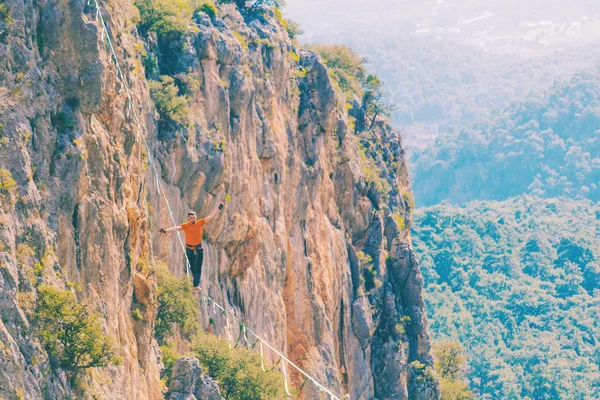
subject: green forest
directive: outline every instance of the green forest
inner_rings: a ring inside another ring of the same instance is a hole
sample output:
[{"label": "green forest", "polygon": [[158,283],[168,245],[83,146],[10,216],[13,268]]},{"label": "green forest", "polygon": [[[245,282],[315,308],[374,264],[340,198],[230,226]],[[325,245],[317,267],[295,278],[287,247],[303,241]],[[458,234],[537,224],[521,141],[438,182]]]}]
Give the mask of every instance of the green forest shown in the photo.
[{"label": "green forest", "polygon": [[414,215],[413,238],[415,249],[420,261],[425,284],[427,314],[433,339],[437,342],[460,342],[467,353],[467,379],[478,399],[600,399],[600,247],[600,206],[587,200],[543,199],[531,196],[523,196],[500,202],[474,202],[462,207],[442,205],[416,210]]},{"label": "green forest", "polygon": [[600,200],[600,89],[600,68],[576,74],[570,81],[556,85],[545,94],[531,94],[525,102],[516,104],[497,114],[489,121],[437,139],[435,144],[414,154],[412,158],[412,170],[416,203],[422,206],[434,205],[446,200],[455,205],[474,200],[503,200],[525,193],[545,198],[564,196],[575,199]]}]

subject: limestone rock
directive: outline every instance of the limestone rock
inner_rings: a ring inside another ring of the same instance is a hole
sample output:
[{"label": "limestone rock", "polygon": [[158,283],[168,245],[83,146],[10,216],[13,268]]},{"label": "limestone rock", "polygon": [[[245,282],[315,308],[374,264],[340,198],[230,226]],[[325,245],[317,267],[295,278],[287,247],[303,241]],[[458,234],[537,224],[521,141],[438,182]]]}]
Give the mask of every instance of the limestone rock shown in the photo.
[{"label": "limestone rock", "polygon": [[[348,115],[345,101],[320,56],[297,47],[270,9],[262,15],[243,16],[231,5],[222,7],[214,19],[197,12],[188,32],[175,39],[149,34],[144,49],[157,57],[158,67],[145,78],[138,49],[141,39],[130,24],[134,5],[128,0],[105,2],[69,1],[4,0],[14,23],[0,27],[0,168],[9,170],[15,188],[0,191],[0,333],[0,398],[74,398],[64,372],[51,367],[28,316],[42,282],[64,287],[69,280],[83,287],[77,295],[94,305],[102,316],[103,330],[115,339],[122,365],[97,370],[84,380],[90,395],[108,399],[159,399],[161,359],[152,335],[156,303],[154,278],[142,272],[146,259],[160,259],[181,277],[184,257],[178,242],[158,235],[156,227],[171,224],[170,211],[180,223],[191,207],[204,217],[223,201],[228,205],[205,229],[205,260],[201,287],[334,393],[357,399],[439,398],[434,374],[429,386],[420,385],[419,370],[408,367],[416,361],[431,369],[430,346],[422,296],[422,279],[410,244],[410,183],[400,137],[382,118],[359,136],[350,119],[365,119],[359,99],[353,100],[353,116]],[[186,125],[158,123],[146,80],[171,75],[190,101]],[[172,398],[219,398],[213,382],[202,376],[194,359],[178,363],[170,394]],[[200,302],[203,326],[225,336],[227,322]],[[128,89],[123,86],[98,18],[100,12],[106,22]],[[380,182],[370,182],[361,159],[363,151],[377,169]],[[303,390],[304,398],[324,398],[316,387],[308,383]],[[43,273],[33,274],[33,267],[44,259]],[[150,155],[156,161],[157,177],[147,163]],[[274,354],[266,354],[267,363],[276,361]],[[298,376],[291,375],[294,384],[302,384]],[[150,154],[140,139],[149,144]]]},{"label": "limestone rock", "polygon": [[169,400],[221,400],[220,391],[215,381],[203,374],[199,361],[194,357],[185,357],[177,360],[173,368],[170,386],[166,398]]}]

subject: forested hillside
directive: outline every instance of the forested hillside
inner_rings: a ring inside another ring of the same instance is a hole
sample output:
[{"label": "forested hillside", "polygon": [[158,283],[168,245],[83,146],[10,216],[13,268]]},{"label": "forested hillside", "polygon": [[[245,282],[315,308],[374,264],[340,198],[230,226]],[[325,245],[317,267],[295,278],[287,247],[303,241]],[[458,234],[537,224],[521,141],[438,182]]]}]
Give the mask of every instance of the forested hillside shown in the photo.
[{"label": "forested hillside", "polygon": [[561,195],[577,199],[600,200],[600,69],[595,69],[577,74],[569,81],[555,86],[543,95],[531,95],[526,102],[514,105],[487,122],[438,139],[435,144],[414,155],[412,171],[415,183],[415,193],[417,204],[426,206],[436,204],[445,200],[458,204],[473,200],[501,200],[525,193],[547,198]]},{"label": "forested hillside", "polygon": [[427,312],[433,337],[437,341],[459,341],[467,349],[470,385],[480,399],[600,399],[600,322],[597,315],[600,305],[600,206],[587,201],[579,201],[522,197],[501,202],[482,202],[469,204],[463,208],[441,205],[416,211],[413,230],[415,250],[420,259],[425,285]]}]

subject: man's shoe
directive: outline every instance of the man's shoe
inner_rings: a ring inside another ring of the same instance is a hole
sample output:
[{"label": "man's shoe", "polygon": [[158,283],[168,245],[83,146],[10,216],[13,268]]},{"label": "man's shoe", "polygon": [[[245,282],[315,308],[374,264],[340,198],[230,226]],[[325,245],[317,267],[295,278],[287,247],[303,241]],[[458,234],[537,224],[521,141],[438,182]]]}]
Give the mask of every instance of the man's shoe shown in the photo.
[{"label": "man's shoe", "polygon": [[201,289],[198,287],[193,287],[194,292],[195,291],[199,291]]}]

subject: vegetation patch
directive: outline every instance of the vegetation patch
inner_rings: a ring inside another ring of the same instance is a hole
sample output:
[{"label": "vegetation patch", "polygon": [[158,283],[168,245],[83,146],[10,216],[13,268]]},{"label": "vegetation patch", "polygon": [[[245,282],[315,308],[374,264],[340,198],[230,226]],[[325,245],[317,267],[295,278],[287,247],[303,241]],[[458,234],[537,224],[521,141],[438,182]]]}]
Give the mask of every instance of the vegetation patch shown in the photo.
[{"label": "vegetation patch", "polygon": [[212,19],[213,19],[217,16],[218,10],[214,3],[210,2],[209,2],[202,4],[197,10],[197,11],[202,12],[206,14]]},{"label": "vegetation patch", "polygon": [[187,121],[187,115],[189,111],[189,100],[187,96],[179,95],[179,88],[176,86],[173,78],[169,76],[164,75],[160,77],[160,81],[149,81],[149,85],[150,93],[154,101],[162,122],[179,124],[184,125]]},{"label": "vegetation patch", "polygon": [[189,340],[199,331],[201,330],[196,301],[192,294],[192,289],[190,284],[186,278],[177,278],[164,267],[156,267],[156,271],[158,279],[157,298],[158,305],[156,318],[155,331],[155,337],[160,345],[169,344],[173,337],[177,328],[183,337]]},{"label": "vegetation patch", "polygon": [[434,344],[432,351],[435,363],[434,366],[440,378],[441,396],[441,400],[469,400],[474,398],[474,394],[470,391],[468,383],[465,381],[465,377],[467,366],[467,358],[460,344],[455,342],[440,342]]},{"label": "vegetation patch", "polygon": [[155,32],[159,38],[164,38],[170,36],[179,36],[186,33],[191,21],[192,14],[194,10],[190,1],[184,0],[139,0],[134,3],[139,10],[140,18],[138,28],[143,36],[150,32]]},{"label": "vegetation patch", "polygon": [[11,173],[9,169],[4,168],[0,168],[0,193],[5,195],[9,194],[14,193],[17,185],[15,180],[13,178]]},{"label": "vegetation patch", "polygon": [[91,310],[86,303],[78,301],[71,291],[61,290],[48,285],[38,287],[38,300],[34,315],[34,320],[37,326],[37,332],[43,345],[51,359],[52,363],[69,373],[73,377],[77,376],[81,371],[97,367],[117,364],[121,361],[115,354],[111,338],[104,334],[101,327],[100,316]]},{"label": "vegetation patch", "polygon": [[273,372],[265,373],[262,369],[260,355],[252,350],[241,348],[230,350],[228,341],[212,335],[200,333],[192,344],[193,354],[198,358],[206,373],[218,382],[222,395],[225,399],[238,400],[254,400],[281,399],[285,398],[283,375]]},{"label": "vegetation patch", "polygon": [[575,399],[600,398],[598,355],[598,342],[593,340],[600,328],[598,316],[600,281],[600,247],[600,206],[589,201],[555,200],[521,197],[502,202],[474,202],[465,207],[438,206],[414,211],[413,242],[423,275],[426,311],[433,340],[468,343],[466,350],[469,366],[465,376],[477,398],[491,398],[502,392],[504,398]]}]

